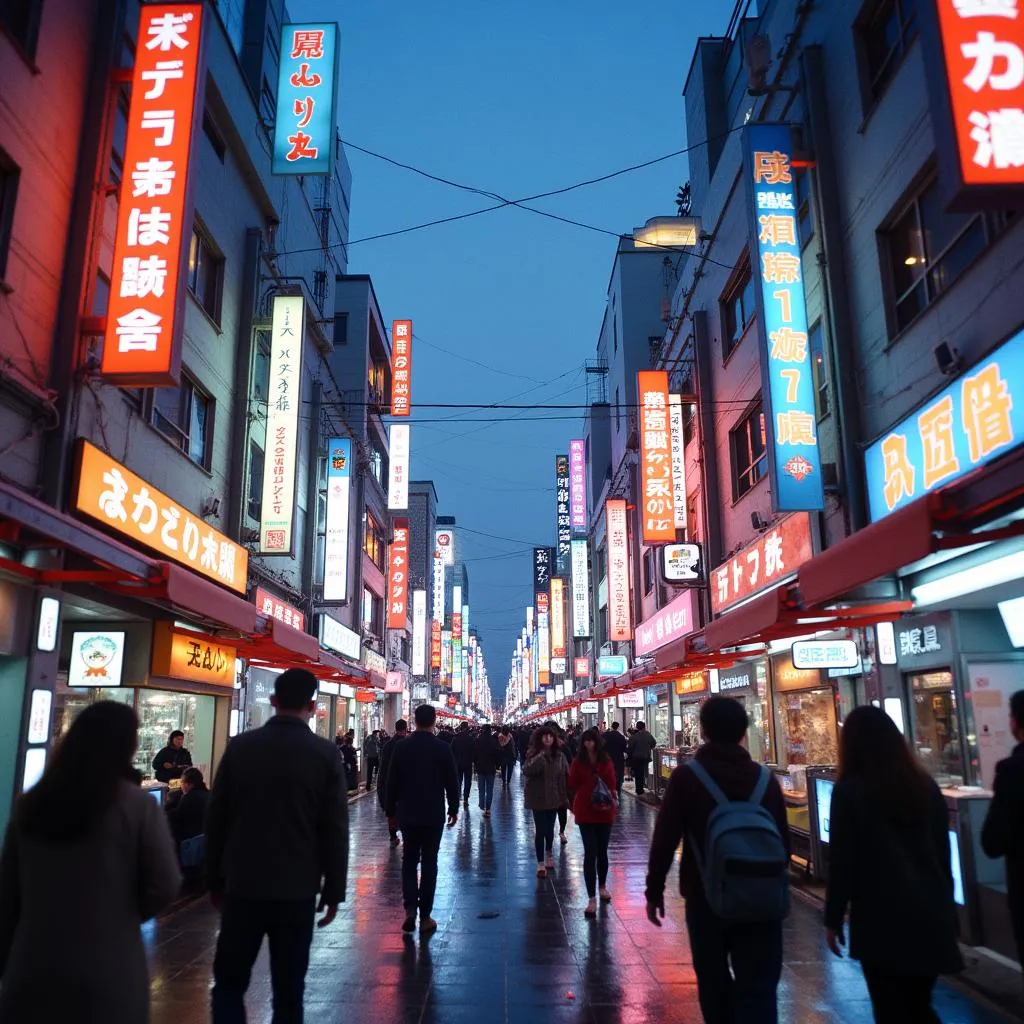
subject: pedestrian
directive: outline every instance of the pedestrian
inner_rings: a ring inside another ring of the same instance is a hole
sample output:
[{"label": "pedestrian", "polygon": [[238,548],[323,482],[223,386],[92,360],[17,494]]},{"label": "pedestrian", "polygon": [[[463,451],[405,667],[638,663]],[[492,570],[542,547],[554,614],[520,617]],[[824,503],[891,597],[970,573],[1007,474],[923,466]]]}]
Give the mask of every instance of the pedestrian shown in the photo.
[{"label": "pedestrian", "polygon": [[342,759],[344,770],[347,791],[350,792],[358,789],[358,766],[356,750],[354,744],[354,734],[346,733],[339,751]]},{"label": "pedestrian", "polygon": [[596,917],[598,888],[602,902],[610,902],[611,898],[607,885],[609,867],[608,850],[612,827],[618,806],[615,769],[604,748],[598,729],[589,729],[582,733],[579,750],[571,765],[568,782],[574,816],[582,837],[584,848],[584,876],[588,899],[585,916]]},{"label": "pedestrian", "polygon": [[149,1019],[150,993],[146,954],[140,931],[141,924],[168,906],[178,894],[181,880],[173,843],[164,814],[154,800],[131,779],[138,724],[133,709],[118,702],[102,701],[84,708],[55,749],[41,781],[17,799],[0,858],[0,1022],[19,1024],[32,1021],[78,1021],[108,1024],[145,1024]]},{"label": "pedestrian", "polygon": [[621,724],[617,721],[612,721],[611,730],[602,735],[605,749],[613,764],[616,776],[616,784],[617,794],[620,800],[625,776],[625,768],[627,752],[627,741],[621,730]]},{"label": "pedestrian", "polygon": [[463,806],[468,809],[473,777],[473,770],[475,754],[475,739],[471,732],[468,723],[462,722],[459,727],[452,741],[451,746],[458,774],[459,783],[463,798]]},{"label": "pedestrian", "polygon": [[500,752],[498,743],[489,724],[484,724],[475,745],[474,759],[478,780],[478,788],[479,806],[483,813],[484,818],[489,818],[493,795],[495,776],[499,763]]},{"label": "pedestrian", "polygon": [[556,732],[545,724],[533,732],[523,771],[525,780],[525,807],[533,812],[535,827],[535,848],[537,860],[537,876],[543,878],[554,865],[553,854],[554,828],[559,809],[568,804],[568,772],[565,757],[559,747]]},{"label": "pedestrian", "polygon": [[895,723],[881,709],[862,705],[847,715],[840,735],[839,774],[832,795],[829,817],[829,872],[825,909],[828,945],[838,957],[845,942],[843,917],[850,913],[849,956],[860,961],[877,1023],[941,1021],[930,1002],[938,975],[956,973],[964,968],[957,940],[957,919],[948,832],[948,811],[941,791],[915,758]]},{"label": "pedestrian", "polygon": [[641,796],[645,791],[649,765],[652,759],[654,750],[657,744],[655,739],[642,720],[635,723],[635,732],[629,744],[628,754],[631,763],[636,795]]},{"label": "pedestrian", "polygon": [[238,1024],[245,1021],[244,997],[264,936],[269,942],[274,1024],[300,1024],[303,1018],[303,994],[316,911],[323,914],[317,927],[329,926],[345,898],[349,847],[347,801],[341,763],[333,743],[315,736],[308,723],[315,710],[317,680],[310,671],[292,667],[277,677],[271,703],[277,713],[262,727],[239,734],[227,744],[210,795],[206,826],[207,877],[212,901],[222,914],[213,970],[212,1017],[214,1024]]},{"label": "pedestrian", "polygon": [[664,911],[664,888],[679,842],[685,838],[680,868],[680,890],[686,902],[686,920],[702,1013],[707,1024],[777,1024],[777,993],[782,966],[782,922],[789,908],[788,869],[789,856],[787,812],[780,787],[771,770],[754,762],[743,745],[749,721],[743,705],[731,698],[715,696],[703,703],[699,721],[706,741],[693,759],[677,767],[670,776],[651,845],[645,894],[648,920],[660,927]]},{"label": "pedestrian", "polygon": [[[566,734],[555,720],[548,720],[544,724],[554,732],[556,739],[556,745],[565,760],[567,774],[572,759],[567,748]],[[559,827],[559,837],[562,845],[566,845],[568,841],[566,830],[568,823],[569,800],[567,795],[566,801],[557,809],[557,819]]]},{"label": "pedestrian", "polygon": [[174,730],[169,735],[167,745],[156,754],[153,760],[153,766],[157,781],[168,783],[173,780],[181,778],[186,768],[191,767],[193,763],[190,752],[184,747],[185,733],[180,730]]},{"label": "pedestrian", "polygon": [[[386,804],[386,795],[387,775],[394,752],[398,744],[406,739],[408,735],[408,724],[403,718],[395,723],[395,734],[388,742],[382,750],[377,784],[378,800],[381,810],[387,813]],[[387,822],[391,846],[396,848],[399,844],[398,827],[397,819],[388,814]]]},{"label": "pedestrian", "polygon": [[414,930],[418,910],[421,934],[428,935],[437,930],[437,923],[432,917],[438,870],[438,855],[445,825],[445,801],[447,801],[447,824],[450,828],[457,823],[459,790],[455,762],[450,746],[434,735],[436,712],[432,705],[424,704],[416,708],[414,717],[416,728],[411,737],[396,748],[388,770],[386,808],[388,815],[397,819],[403,838],[402,886],[405,917],[402,923],[402,931],[409,934]]},{"label": "pedestrian", "polygon": [[507,725],[502,727],[498,737],[500,758],[500,771],[504,789],[507,790],[512,778],[518,755],[515,743],[510,729]]},{"label": "pedestrian", "polygon": [[362,751],[367,773],[367,781],[366,788],[368,793],[373,787],[376,773],[379,769],[380,752],[379,739],[379,734],[375,729],[364,741]]},{"label": "pedestrian", "polygon": [[194,767],[189,767],[183,774],[181,781],[181,798],[173,808],[168,808],[167,815],[172,834],[178,844],[184,841],[204,834],[205,820],[209,796],[209,791],[201,771]]}]

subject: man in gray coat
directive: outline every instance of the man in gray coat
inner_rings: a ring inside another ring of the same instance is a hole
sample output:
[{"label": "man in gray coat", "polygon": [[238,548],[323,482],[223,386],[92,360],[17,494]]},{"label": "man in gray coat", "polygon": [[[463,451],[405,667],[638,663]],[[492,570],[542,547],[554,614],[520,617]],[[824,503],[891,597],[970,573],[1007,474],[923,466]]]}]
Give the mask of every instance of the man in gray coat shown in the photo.
[{"label": "man in gray coat", "polygon": [[290,669],[277,677],[272,703],[277,713],[264,727],[241,734],[230,742],[221,761],[210,797],[206,828],[207,875],[212,901],[223,913],[215,958],[212,1010],[214,1024],[244,1024],[244,995],[264,937],[269,937],[274,1024],[301,1024],[304,987],[316,911],[324,914],[317,926],[330,925],[345,897],[348,860],[347,793],[336,745],[313,734],[307,722],[315,710],[316,678],[305,669]]},{"label": "man in gray coat", "polygon": [[634,735],[629,742],[627,750],[631,765],[635,782],[636,796],[644,794],[648,773],[648,767],[652,759],[654,750],[657,745],[655,737],[647,730],[644,721],[637,721],[635,725]]}]

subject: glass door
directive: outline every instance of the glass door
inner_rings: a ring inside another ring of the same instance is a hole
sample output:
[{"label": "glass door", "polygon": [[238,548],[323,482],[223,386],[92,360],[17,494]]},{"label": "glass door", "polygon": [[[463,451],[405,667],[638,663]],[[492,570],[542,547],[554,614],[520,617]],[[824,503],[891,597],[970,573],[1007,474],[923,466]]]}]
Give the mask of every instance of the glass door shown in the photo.
[{"label": "glass door", "polygon": [[951,671],[936,671],[907,676],[911,703],[914,748],[924,767],[941,787],[963,786],[966,779],[958,703]]}]

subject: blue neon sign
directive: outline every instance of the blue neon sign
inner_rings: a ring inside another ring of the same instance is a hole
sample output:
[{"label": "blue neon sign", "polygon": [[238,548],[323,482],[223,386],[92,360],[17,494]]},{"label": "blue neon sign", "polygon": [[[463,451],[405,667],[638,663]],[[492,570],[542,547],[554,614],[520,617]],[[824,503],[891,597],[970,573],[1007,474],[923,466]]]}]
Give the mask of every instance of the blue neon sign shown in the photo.
[{"label": "blue neon sign", "polygon": [[598,678],[603,678],[616,677],[625,674],[628,670],[628,665],[626,657],[621,655],[603,655],[598,658],[597,674]]}]

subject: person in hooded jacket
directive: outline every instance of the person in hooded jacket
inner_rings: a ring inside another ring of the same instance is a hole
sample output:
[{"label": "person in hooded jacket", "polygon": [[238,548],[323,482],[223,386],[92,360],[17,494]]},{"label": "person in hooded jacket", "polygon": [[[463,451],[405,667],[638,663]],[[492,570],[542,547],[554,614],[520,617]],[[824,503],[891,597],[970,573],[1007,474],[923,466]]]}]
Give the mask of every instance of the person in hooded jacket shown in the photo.
[{"label": "person in hooded jacket", "polygon": [[468,724],[464,721],[459,727],[452,741],[452,752],[455,759],[458,776],[463,799],[463,806],[468,809],[473,777],[473,772],[475,756],[475,739]]}]

